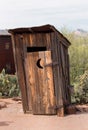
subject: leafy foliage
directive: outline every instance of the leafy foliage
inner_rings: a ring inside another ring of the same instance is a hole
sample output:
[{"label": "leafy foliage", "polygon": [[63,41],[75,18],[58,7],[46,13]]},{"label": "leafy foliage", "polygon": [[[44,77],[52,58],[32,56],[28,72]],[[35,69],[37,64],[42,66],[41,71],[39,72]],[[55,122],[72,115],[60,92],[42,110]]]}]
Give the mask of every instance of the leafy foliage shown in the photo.
[{"label": "leafy foliage", "polygon": [[4,96],[11,97],[18,96],[20,94],[20,90],[18,84],[16,75],[10,75],[6,74],[4,68],[0,74],[0,96]]},{"label": "leafy foliage", "polygon": [[86,70],[88,70],[88,35],[84,36],[80,36],[75,34],[75,33],[70,31],[64,27],[65,28],[62,28],[61,32],[62,30],[62,32],[67,38],[71,43],[71,47],[70,45],[69,50],[70,66],[70,70],[71,84],[74,84],[76,81],[78,76],[82,75],[85,71]]},{"label": "leafy foliage", "polygon": [[74,95],[76,102],[83,103],[88,103],[88,71],[84,71],[86,72],[78,78],[78,84],[75,86],[74,93],[75,91]]},{"label": "leafy foliage", "polygon": [[74,85],[74,95],[71,96],[75,99],[75,101],[80,103],[83,102],[81,103],[85,102],[84,103],[88,102],[88,35],[78,35],[71,31],[69,31],[65,26],[61,31],[67,39],[71,42],[71,47],[70,45],[69,50],[70,66],[70,74],[71,84]]}]

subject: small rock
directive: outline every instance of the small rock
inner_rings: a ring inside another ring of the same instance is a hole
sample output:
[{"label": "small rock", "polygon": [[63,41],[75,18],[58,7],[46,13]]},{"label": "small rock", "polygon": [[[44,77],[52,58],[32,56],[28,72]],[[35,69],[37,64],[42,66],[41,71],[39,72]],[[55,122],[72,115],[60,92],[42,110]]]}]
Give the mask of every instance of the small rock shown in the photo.
[{"label": "small rock", "polygon": [[69,114],[76,114],[76,107],[72,105],[68,106],[66,109],[66,113]]},{"label": "small rock", "polygon": [[12,100],[17,101],[21,101],[21,98],[19,97],[13,97]]},{"label": "small rock", "polygon": [[8,107],[7,106],[5,102],[0,102],[0,109]]},{"label": "small rock", "polygon": [[22,101],[18,101],[17,104],[22,104]]}]

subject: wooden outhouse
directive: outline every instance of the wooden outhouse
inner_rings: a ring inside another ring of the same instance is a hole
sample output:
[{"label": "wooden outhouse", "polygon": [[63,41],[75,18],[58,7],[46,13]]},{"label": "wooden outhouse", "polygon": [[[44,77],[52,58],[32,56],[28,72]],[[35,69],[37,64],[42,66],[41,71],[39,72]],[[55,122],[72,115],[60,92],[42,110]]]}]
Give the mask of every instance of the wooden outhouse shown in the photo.
[{"label": "wooden outhouse", "polygon": [[69,88],[70,84],[69,71],[69,61],[68,48],[70,44],[70,42],[58,31],[57,31],[55,27],[50,25],[45,25],[43,26],[27,28],[20,28],[9,30],[9,31],[12,35],[13,48],[14,52],[15,64],[18,77],[18,79],[22,95],[22,100],[24,113],[30,112],[30,111],[34,114],[40,114],[49,115],[58,114],[59,116],[63,116],[65,111],[65,106],[69,104],[70,104],[70,93]]},{"label": "wooden outhouse", "polygon": [[15,68],[13,55],[12,44],[10,32],[9,34],[7,30],[0,30],[0,73],[4,68],[5,70],[5,72],[9,74],[15,74]]}]

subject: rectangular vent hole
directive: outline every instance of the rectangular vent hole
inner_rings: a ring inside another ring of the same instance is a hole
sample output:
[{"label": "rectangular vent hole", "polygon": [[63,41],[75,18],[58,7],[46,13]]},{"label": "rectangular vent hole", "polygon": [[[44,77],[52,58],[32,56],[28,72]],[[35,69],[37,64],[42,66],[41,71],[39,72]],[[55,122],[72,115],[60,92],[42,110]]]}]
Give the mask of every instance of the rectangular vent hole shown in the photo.
[{"label": "rectangular vent hole", "polygon": [[46,47],[27,47],[27,51],[28,53],[32,52],[45,51],[46,51]]}]

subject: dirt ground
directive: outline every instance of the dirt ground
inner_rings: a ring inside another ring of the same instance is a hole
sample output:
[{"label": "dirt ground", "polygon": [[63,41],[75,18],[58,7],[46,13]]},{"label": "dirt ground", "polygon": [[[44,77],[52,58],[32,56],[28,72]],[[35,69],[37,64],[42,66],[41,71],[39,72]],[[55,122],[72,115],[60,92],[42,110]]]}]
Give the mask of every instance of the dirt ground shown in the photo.
[{"label": "dirt ground", "polygon": [[50,116],[38,116],[30,114],[24,114],[22,109],[22,105],[20,101],[14,101],[11,99],[0,99],[0,103],[6,103],[7,107],[5,108],[0,109],[0,130],[88,130],[88,115],[87,111],[86,113],[79,113],[71,115],[68,115],[64,117]]}]

